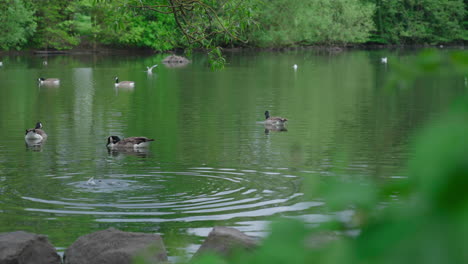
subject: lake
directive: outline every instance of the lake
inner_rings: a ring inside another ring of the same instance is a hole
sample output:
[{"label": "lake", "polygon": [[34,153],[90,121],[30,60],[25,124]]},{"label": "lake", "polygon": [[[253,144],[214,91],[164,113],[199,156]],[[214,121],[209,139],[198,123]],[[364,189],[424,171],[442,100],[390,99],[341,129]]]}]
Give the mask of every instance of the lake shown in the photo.
[{"label": "lake", "polygon": [[[338,53],[309,50],[300,51],[227,53],[227,66],[222,71],[212,71],[204,54],[195,54],[187,67],[168,68],[160,62],[168,54],[144,55],[58,55],[45,57],[37,55],[3,55],[0,75],[0,232],[23,230],[48,235],[52,244],[62,251],[80,236],[110,227],[129,231],[161,234],[172,257],[194,253],[214,225],[234,227],[250,235],[263,236],[268,232],[268,222],[279,217],[297,217],[312,224],[324,221],[333,213],[348,217],[353,211],[327,213],[322,199],[310,200],[305,197],[304,179],[310,176],[333,177],[339,174],[349,175],[349,179],[367,177],[381,181],[395,182],[405,178],[404,167],[411,154],[410,142],[413,135],[430,120],[447,110],[455,99],[468,91],[463,77],[434,75],[425,79],[418,79],[411,86],[385,87],[394,69],[394,63],[413,63],[418,50],[402,50],[346,51]],[[108,152],[105,139],[111,135],[122,137],[143,136],[156,139],[146,151]],[[25,129],[31,128],[40,120],[49,137],[40,147],[27,147],[24,138]],[[273,115],[289,118],[284,131],[266,128],[263,123],[266,109]],[[133,89],[114,88],[114,76],[137,83]],[[61,79],[60,86],[38,86],[38,77]],[[150,75],[145,72],[146,66],[160,64]],[[388,64],[381,63],[380,57],[388,57]],[[93,176],[95,184],[87,183]]]}]

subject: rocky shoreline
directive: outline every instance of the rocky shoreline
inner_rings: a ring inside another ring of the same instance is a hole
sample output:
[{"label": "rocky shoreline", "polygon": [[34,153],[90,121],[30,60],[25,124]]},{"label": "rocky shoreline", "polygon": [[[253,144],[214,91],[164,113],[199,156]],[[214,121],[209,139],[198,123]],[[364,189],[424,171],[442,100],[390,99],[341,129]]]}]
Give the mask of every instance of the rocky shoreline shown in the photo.
[{"label": "rocky shoreline", "polygon": [[[0,263],[11,264],[79,264],[130,264],[137,260],[141,263],[169,263],[166,249],[161,235],[122,231],[112,228],[80,236],[75,242],[66,249],[62,259],[54,247],[48,240],[46,236],[22,231],[0,233]],[[192,258],[196,258],[207,253],[212,253],[227,257],[240,250],[250,251],[258,246],[258,239],[250,237],[235,228],[215,226]]]}]

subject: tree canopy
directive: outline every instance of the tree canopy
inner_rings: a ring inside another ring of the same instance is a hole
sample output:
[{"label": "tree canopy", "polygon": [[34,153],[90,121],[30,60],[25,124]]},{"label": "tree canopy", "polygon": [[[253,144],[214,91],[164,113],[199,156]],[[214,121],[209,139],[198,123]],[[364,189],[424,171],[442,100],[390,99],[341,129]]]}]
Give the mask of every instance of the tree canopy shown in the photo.
[{"label": "tree canopy", "polygon": [[81,45],[95,47],[101,45],[114,47],[147,48],[162,51],[178,48],[184,49],[246,46],[253,47],[275,47],[309,45],[339,45],[363,43],[404,44],[434,44],[466,41],[468,37],[466,18],[466,1],[462,0],[284,0],[263,1],[259,0],[99,0],[5,0],[8,4],[0,6],[0,25],[4,33],[0,38],[0,48],[4,50],[27,48],[68,49]]}]

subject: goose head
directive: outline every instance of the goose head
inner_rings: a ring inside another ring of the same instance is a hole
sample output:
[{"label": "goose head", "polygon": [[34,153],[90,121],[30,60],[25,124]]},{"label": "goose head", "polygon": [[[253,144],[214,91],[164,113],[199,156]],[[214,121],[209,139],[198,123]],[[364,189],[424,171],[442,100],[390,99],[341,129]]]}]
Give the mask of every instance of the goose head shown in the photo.
[{"label": "goose head", "polygon": [[37,122],[35,128],[36,129],[42,129],[43,126],[41,122]]},{"label": "goose head", "polygon": [[109,136],[107,139],[107,144],[105,145],[110,146],[111,146],[115,144],[121,140],[118,136]]}]

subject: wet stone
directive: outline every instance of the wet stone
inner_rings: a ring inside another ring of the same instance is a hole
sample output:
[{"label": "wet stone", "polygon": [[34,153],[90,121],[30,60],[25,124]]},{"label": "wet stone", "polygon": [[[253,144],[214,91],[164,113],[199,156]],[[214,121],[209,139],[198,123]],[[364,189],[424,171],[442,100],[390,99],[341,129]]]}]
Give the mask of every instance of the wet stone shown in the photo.
[{"label": "wet stone", "polygon": [[20,231],[14,231],[16,232],[0,233],[0,263],[5,264],[60,264],[61,260],[54,247],[49,242],[46,236]]},{"label": "wet stone", "polygon": [[110,227],[109,229],[85,235],[77,239],[64,253],[64,264],[131,264],[136,259],[141,260],[145,263],[162,263],[167,262],[167,253],[161,237],[156,234],[150,234],[130,232],[124,232]]},{"label": "wet stone", "polygon": [[208,236],[194,256],[197,257],[203,254],[208,253],[213,253],[225,257],[230,257],[234,253],[238,251],[250,251],[254,249],[258,246],[258,240],[249,236],[234,228],[224,227],[219,227],[219,226],[212,229]]}]

